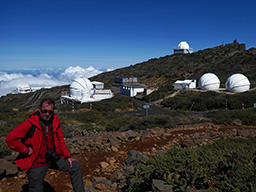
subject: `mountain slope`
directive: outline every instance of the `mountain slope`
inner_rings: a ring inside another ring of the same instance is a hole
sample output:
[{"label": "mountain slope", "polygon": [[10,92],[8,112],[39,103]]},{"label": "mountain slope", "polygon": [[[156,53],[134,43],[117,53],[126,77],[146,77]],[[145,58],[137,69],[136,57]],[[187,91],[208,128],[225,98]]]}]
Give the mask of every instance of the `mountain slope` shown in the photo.
[{"label": "mountain slope", "polygon": [[131,66],[100,74],[91,78],[93,80],[103,81],[107,85],[111,85],[114,81],[114,77],[138,77],[138,81],[149,86],[160,86],[167,83],[173,83],[175,80],[187,78],[191,79],[193,78],[198,80],[205,73],[210,72],[216,74],[219,78],[221,82],[221,86],[224,86],[228,77],[235,73],[241,73],[248,77],[251,83],[251,87],[254,87],[256,83],[256,49],[252,48],[248,50],[245,49],[245,44],[239,44],[236,40],[233,43],[203,50],[190,54],[178,54],[168,55],[164,57],[151,59],[145,62],[139,63]]}]

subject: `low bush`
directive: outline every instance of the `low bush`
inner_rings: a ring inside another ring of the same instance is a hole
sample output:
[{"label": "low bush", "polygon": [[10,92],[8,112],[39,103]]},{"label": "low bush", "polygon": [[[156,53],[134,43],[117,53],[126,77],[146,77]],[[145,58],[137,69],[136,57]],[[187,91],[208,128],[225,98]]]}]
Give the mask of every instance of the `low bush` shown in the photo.
[{"label": "low bush", "polygon": [[11,150],[7,145],[5,142],[5,141],[0,140],[0,158],[4,158],[6,156],[11,154]]},{"label": "low bush", "polygon": [[156,116],[141,117],[133,118],[129,126],[128,127],[133,130],[144,130],[148,128],[158,127],[165,128],[171,128],[176,126],[176,124],[174,120],[170,115],[154,115]]},{"label": "low bush", "polygon": [[188,95],[189,94],[179,95],[166,99],[165,99],[160,103],[165,107],[167,107],[176,110],[187,110],[202,111],[218,109],[225,109],[227,108],[231,110],[236,109],[248,108],[252,107],[255,102],[256,104],[256,100],[255,97],[256,93],[254,92],[248,92],[232,95],[228,95],[220,94],[212,91],[208,91],[206,92],[202,92],[197,95],[192,94]]},{"label": "low bush", "polygon": [[168,99],[164,99],[161,103],[164,107],[167,107],[174,110],[187,110],[191,107],[192,103],[191,99],[189,97],[181,96],[175,96],[177,97],[173,97]]},{"label": "low bush", "polygon": [[150,94],[144,97],[143,100],[147,102],[150,102],[158,100],[163,98],[173,93],[174,91],[173,92],[173,88],[172,84],[167,84],[163,86],[154,91]]},{"label": "low bush", "polygon": [[256,125],[256,109],[254,108],[247,108],[249,109],[239,110],[223,110],[211,112],[208,113],[207,116],[214,119],[214,123],[219,124],[225,124],[230,125],[232,124],[234,120],[238,119],[241,120],[243,125]]},{"label": "low bush", "polygon": [[256,93],[254,92],[245,92],[243,93],[242,93],[234,95],[228,95],[226,96],[228,107],[228,109],[232,110],[235,109],[242,109],[243,107],[245,108],[252,107],[255,102],[256,104],[256,98],[255,100]]},{"label": "low bush", "polygon": [[82,112],[78,114],[75,118],[77,121],[85,123],[91,122],[89,123],[95,123],[99,121],[103,118],[104,118],[104,114],[96,110],[92,110],[90,111]]},{"label": "low bush", "polygon": [[127,177],[128,184],[127,191],[146,191],[151,190],[152,183],[152,179],[159,179],[165,181],[173,186],[174,191],[183,191],[187,189],[199,190],[200,189],[209,189],[215,191],[256,191],[256,141],[255,137],[250,139],[229,139],[217,141],[210,145],[201,146],[195,149],[191,148],[186,148],[182,149],[178,148],[173,148],[169,150],[163,155],[158,155],[154,157],[146,162],[140,162],[135,169],[136,175],[130,176]]},{"label": "low bush", "polygon": [[94,128],[95,123],[93,123],[87,122],[89,123],[85,123],[79,126],[78,128],[82,130],[87,130],[87,131],[95,129]]},{"label": "low bush", "polygon": [[134,118],[126,116],[125,116],[121,114],[113,113],[115,114],[110,114],[108,117],[105,121],[106,130],[108,131],[112,131],[127,130],[127,128],[130,124],[132,119]]},{"label": "low bush", "polygon": [[113,112],[117,110],[119,110],[121,111],[133,108],[136,108],[136,104],[133,102],[133,98],[120,95],[117,95],[110,99],[108,99],[98,102],[93,103],[93,109],[103,112]]}]

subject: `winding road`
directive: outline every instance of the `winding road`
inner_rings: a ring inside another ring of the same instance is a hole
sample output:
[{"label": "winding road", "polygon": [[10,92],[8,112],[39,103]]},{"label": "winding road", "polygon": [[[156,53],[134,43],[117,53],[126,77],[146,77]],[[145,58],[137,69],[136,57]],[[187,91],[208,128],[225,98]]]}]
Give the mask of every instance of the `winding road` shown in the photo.
[{"label": "winding road", "polygon": [[35,104],[40,98],[45,91],[45,90],[43,87],[42,89],[35,91],[35,92],[27,103],[24,104],[24,106],[30,106]]}]

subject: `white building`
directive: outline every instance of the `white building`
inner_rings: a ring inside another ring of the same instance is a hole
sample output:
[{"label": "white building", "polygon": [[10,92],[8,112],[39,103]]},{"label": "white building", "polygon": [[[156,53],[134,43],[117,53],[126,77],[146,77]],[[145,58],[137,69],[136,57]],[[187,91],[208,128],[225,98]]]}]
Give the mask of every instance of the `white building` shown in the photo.
[{"label": "white building", "polygon": [[226,90],[232,92],[244,92],[249,90],[250,88],[250,83],[247,77],[242,74],[234,74],[228,78],[225,84]]},{"label": "white building", "polygon": [[104,83],[103,82],[93,81],[92,82],[92,83],[95,89],[104,89]]},{"label": "white building", "polygon": [[22,93],[20,94],[28,93],[32,91],[29,85],[27,84],[19,84],[21,85],[17,85],[15,92],[16,93]]},{"label": "white building", "polygon": [[145,85],[143,84],[128,84],[126,85],[120,85],[120,93],[127,96],[133,97],[139,94],[140,94],[144,93],[145,89]]},{"label": "white building", "polygon": [[100,82],[98,82],[94,84],[88,79],[83,77],[79,77],[79,78],[73,80],[73,81],[70,86],[70,92],[69,94],[65,93],[62,93],[61,99],[61,103],[68,103],[69,101],[73,101],[81,103],[92,102],[100,101],[100,100],[112,98],[113,97],[113,93],[109,89],[103,90],[104,84]]},{"label": "white building", "polygon": [[200,89],[209,90],[218,90],[220,87],[220,81],[219,79],[215,74],[211,73],[207,73],[203,75],[199,80],[198,85]]},{"label": "white building", "polygon": [[175,90],[176,89],[191,89],[196,88],[196,80],[194,79],[190,80],[177,80],[173,85]]},{"label": "white building", "polygon": [[185,41],[181,41],[178,45],[178,47],[176,48],[174,48],[174,54],[184,54],[193,53],[193,49],[189,47],[188,43]]}]

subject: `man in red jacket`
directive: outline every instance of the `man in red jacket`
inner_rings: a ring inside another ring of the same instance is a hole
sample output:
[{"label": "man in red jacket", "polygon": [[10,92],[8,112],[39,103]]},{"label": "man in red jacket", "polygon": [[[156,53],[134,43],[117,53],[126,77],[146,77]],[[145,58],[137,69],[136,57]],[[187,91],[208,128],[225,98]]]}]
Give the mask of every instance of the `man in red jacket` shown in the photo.
[{"label": "man in red jacket", "polygon": [[44,98],[41,102],[38,110],[34,111],[29,118],[19,125],[8,134],[6,138],[6,142],[10,148],[20,153],[16,160],[15,159],[16,164],[28,174],[29,188],[29,192],[44,192],[43,185],[45,175],[48,168],[54,168],[63,171],[67,171],[69,172],[74,191],[84,192],[84,188],[81,168],[79,162],[72,158],[66,146],[62,130],[60,126],[60,121],[58,117],[54,112],[55,101],[50,98]]}]

